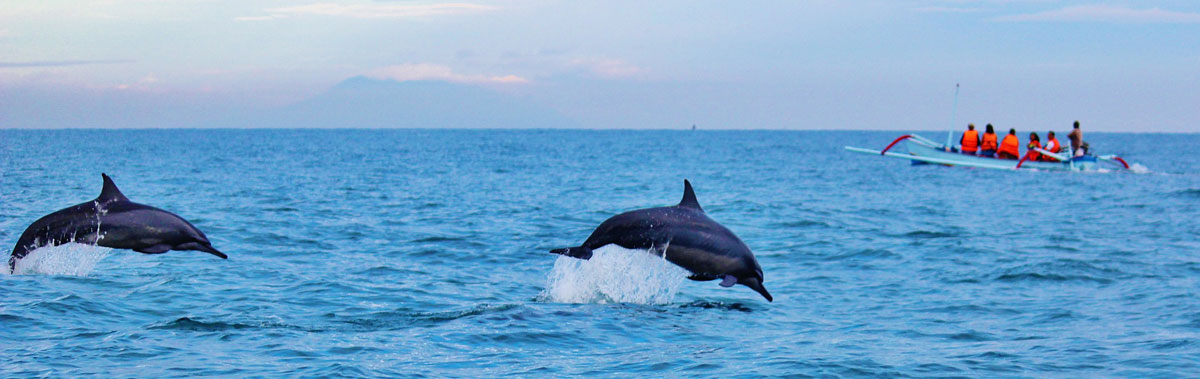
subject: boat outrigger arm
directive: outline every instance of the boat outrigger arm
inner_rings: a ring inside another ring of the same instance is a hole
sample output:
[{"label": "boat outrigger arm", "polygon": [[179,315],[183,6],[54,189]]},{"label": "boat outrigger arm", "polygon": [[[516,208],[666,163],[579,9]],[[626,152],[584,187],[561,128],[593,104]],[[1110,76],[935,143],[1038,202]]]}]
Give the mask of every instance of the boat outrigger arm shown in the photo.
[{"label": "boat outrigger arm", "polygon": [[[1068,154],[1054,153],[1038,148],[1034,150],[1059,161],[1034,161],[993,158],[960,153],[957,148],[935,142],[914,134],[910,134],[899,137],[882,150],[877,150],[846,146],[844,150],[867,154],[877,154],[889,157],[911,160],[915,163],[923,163],[994,169],[1013,170],[1023,168],[1034,168],[1042,170],[1068,170],[1072,171],[1093,169],[1098,160],[1118,165],[1129,170],[1129,165],[1125,160],[1113,155],[1105,156],[1090,155],[1073,157]],[[909,152],[905,153],[888,151],[903,141]]]},{"label": "boat outrigger arm", "polygon": [[869,154],[879,154],[890,157],[913,160],[927,163],[948,165],[1011,170],[1016,169],[1015,164],[1004,164],[966,163],[958,161],[946,159],[941,159],[930,157],[919,156],[906,153],[891,152],[847,146],[843,148],[848,151]]}]

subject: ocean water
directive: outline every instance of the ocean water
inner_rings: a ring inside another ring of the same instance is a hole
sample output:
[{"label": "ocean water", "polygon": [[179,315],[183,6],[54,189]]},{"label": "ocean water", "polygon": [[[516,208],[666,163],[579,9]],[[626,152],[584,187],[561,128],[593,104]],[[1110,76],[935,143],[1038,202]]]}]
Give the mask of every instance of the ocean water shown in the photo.
[{"label": "ocean water", "polygon": [[[0,130],[0,239],[9,250],[25,227],[44,214],[96,197],[105,171],[131,200],[173,211],[200,227],[229,260],[194,251],[153,255],[74,244],[37,250],[17,275],[0,275],[0,376],[342,376],[446,377],[1035,376],[1190,376],[1200,372],[1200,158],[1200,135],[1088,133],[1088,139],[1101,153],[1115,153],[1145,168],[1139,172],[1013,172],[929,166],[842,151],[844,145],[881,148],[901,132],[432,130]],[[548,249],[578,245],[604,219],[622,211],[678,203],[684,178],[691,180],[708,215],[732,229],[752,248],[763,268],[773,304],[745,287],[684,280],[682,270],[645,252],[608,247],[586,262],[549,254]]]}]

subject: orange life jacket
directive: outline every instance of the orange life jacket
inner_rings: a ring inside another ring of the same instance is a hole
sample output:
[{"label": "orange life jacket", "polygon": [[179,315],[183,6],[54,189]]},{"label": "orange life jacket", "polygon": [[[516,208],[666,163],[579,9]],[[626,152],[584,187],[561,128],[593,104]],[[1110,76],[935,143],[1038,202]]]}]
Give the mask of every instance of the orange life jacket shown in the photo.
[{"label": "orange life jacket", "polygon": [[1048,140],[1047,146],[1050,146],[1051,142],[1053,145],[1053,147],[1048,149],[1047,150],[1054,153],[1059,153],[1061,150],[1061,145],[1057,139],[1055,138],[1057,137],[1053,137]]},{"label": "orange life jacket", "polygon": [[987,151],[996,151],[997,147],[997,137],[995,133],[984,133],[981,144],[980,149]]},{"label": "orange life jacket", "polygon": [[[1061,146],[1056,138],[1049,138],[1047,143],[1043,149],[1053,153],[1058,153],[1062,150]],[[1059,160],[1048,155],[1042,154],[1040,159],[1044,161],[1055,162]]]},{"label": "orange life jacket", "polygon": [[961,141],[962,149],[964,152],[968,152],[973,153],[977,151],[978,145],[978,135],[977,131],[973,130],[968,130],[963,133]]},{"label": "orange life jacket", "polygon": [[1002,152],[1010,154],[1015,157],[1019,157],[1019,140],[1017,136],[1012,134],[1007,134],[1004,138],[1001,143],[998,153]]},{"label": "orange life jacket", "polygon": [[1042,147],[1039,142],[1034,141],[1030,141],[1030,142],[1027,146],[1027,153],[1029,160],[1034,161],[1042,160],[1041,154],[1034,149]]}]

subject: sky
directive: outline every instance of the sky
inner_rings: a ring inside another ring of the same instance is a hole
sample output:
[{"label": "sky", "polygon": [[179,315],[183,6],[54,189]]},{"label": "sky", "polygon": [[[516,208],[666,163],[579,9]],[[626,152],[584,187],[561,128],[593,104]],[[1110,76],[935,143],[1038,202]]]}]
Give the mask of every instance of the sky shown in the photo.
[{"label": "sky", "polygon": [[302,1],[124,0],[26,1],[0,0],[0,127],[87,127],[89,118],[115,117],[123,127],[176,126],[160,119],[283,107],[318,95],[345,80],[357,76],[396,81],[441,81],[480,87],[545,106],[589,128],[686,128],[694,124],[703,129],[844,129],[931,130],[959,129],[968,122],[1021,129],[1066,129],[1077,119],[1089,130],[1133,132],[1200,132],[1200,2],[1192,0],[1140,1],[977,0],[649,1]]}]

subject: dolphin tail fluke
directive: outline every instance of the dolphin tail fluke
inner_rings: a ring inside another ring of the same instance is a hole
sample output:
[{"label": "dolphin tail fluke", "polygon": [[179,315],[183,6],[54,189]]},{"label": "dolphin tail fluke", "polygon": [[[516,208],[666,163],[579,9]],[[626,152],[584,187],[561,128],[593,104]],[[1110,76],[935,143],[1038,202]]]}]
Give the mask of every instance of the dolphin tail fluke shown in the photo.
[{"label": "dolphin tail fluke", "polygon": [[748,286],[749,287],[760,294],[766,299],[770,302],[773,302],[773,298],[757,278],[749,278],[741,280],[741,284]]},{"label": "dolphin tail fluke", "polygon": [[18,260],[22,259],[28,254],[30,250],[27,246],[19,245],[12,253],[8,261],[9,271],[10,274],[15,274],[15,266]]},{"label": "dolphin tail fluke", "polygon": [[593,255],[592,249],[584,247],[572,247],[570,248],[556,249],[549,251],[552,253],[585,260],[589,260]]}]

